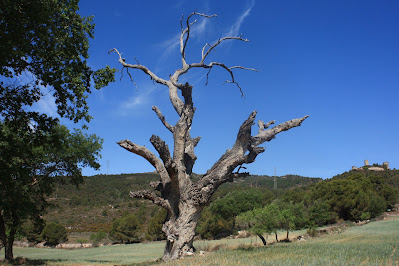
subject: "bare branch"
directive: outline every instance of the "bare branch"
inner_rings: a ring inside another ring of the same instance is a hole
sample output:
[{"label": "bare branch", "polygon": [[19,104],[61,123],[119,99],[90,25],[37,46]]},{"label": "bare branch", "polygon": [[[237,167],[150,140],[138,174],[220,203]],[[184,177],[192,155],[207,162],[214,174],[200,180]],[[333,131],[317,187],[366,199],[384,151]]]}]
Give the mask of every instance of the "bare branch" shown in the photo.
[{"label": "bare branch", "polygon": [[[136,84],[131,75],[128,68],[126,68],[126,70],[130,78],[130,79],[135,86],[137,90],[138,87],[137,84]],[[121,81],[123,77],[123,69],[125,69],[125,67],[123,67],[121,73],[122,73],[121,77]]]},{"label": "bare branch", "polygon": [[178,94],[178,87],[171,82],[173,82],[173,78],[171,78],[171,81],[169,87],[169,97],[172,104],[178,115],[181,116],[181,115],[183,111],[184,104],[182,100],[180,98]]},{"label": "bare branch", "polygon": [[239,89],[241,93],[242,97],[246,97],[245,96],[242,89],[239,84],[235,81],[234,74],[232,70],[234,69],[238,69],[249,70],[257,72],[258,70],[251,68],[247,68],[240,66],[227,67],[225,64],[217,62],[212,62],[208,64],[205,64],[201,62],[202,63],[194,63],[189,65],[189,68],[209,68],[209,70],[207,74],[207,80],[206,85],[208,81],[208,76],[210,72],[210,71],[214,66],[218,66],[223,68],[224,69],[230,74],[231,78],[231,80],[226,80],[225,83],[232,83],[236,85]]},{"label": "bare branch", "polygon": [[166,169],[170,171],[167,172],[169,172],[174,168],[174,164],[170,154],[169,148],[167,144],[158,136],[154,135],[151,136],[150,141],[154,147],[158,152],[160,156],[160,157],[164,163]]},{"label": "bare branch", "polygon": [[204,52],[206,47],[211,45],[207,43],[206,43],[203,48],[202,50],[201,57],[202,58],[204,58]]},{"label": "bare branch", "polygon": [[213,68],[209,68],[209,69],[206,76],[206,81],[205,86],[207,86],[208,85],[209,75],[212,69]]},{"label": "bare branch", "polygon": [[174,130],[173,126],[172,126],[167,122],[165,118],[162,114],[160,110],[159,110],[157,106],[152,106],[152,110],[155,111],[158,117],[166,128],[171,132],[172,132],[173,134]]},{"label": "bare branch", "polygon": [[225,83],[231,83],[236,84],[236,85],[239,89],[241,93],[241,97],[244,97],[245,99],[245,94],[244,94],[242,89],[237,82],[233,81],[226,80]]},{"label": "bare branch", "polygon": [[269,121],[269,122],[265,124],[264,121],[258,120],[258,124],[259,128],[258,133],[260,133],[266,129],[271,125],[275,123],[275,120]]},{"label": "bare branch", "polygon": [[166,209],[169,212],[167,213],[172,213],[172,209],[168,201],[162,198],[155,193],[151,191],[145,190],[141,190],[143,191],[130,192],[129,195],[130,197],[135,198],[141,198],[150,200],[155,204]]},{"label": "bare branch", "polygon": [[118,54],[119,56],[119,61],[122,65],[123,66],[127,68],[139,69],[151,77],[151,79],[160,84],[168,86],[169,84],[169,82],[161,78],[160,78],[151,71],[146,67],[142,65],[138,64],[131,64],[124,62],[126,61],[123,57],[122,59],[122,54],[115,48],[114,48],[110,50],[109,51],[108,53],[114,52]]},{"label": "bare branch", "polygon": [[304,116],[304,117],[296,119],[291,120],[278,125],[270,129],[259,132],[257,135],[252,138],[252,143],[255,147],[267,141],[269,141],[275,138],[275,134],[276,135],[281,132],[286,131],[294,127],[296,127],[300,126],[303,121],[310,116]]},{"label": "bare branch", "polygon": [[216,43],[211,46],[212,45],[209,45],[210,47],[205,54],[205,55],[203,54],[205,46],[204,47],[202,52],[202,56],[201,63],[205,63],[204,62],[206,58],[212,50],[213,50],[221,43],[226,40],[238,40],[246,42],[250,42],[248,41],[250,40],[241,38],[241,36],[237,37],[227,36],[229,37],[224,37],[219,39]]},{"label": "bare branch", "polygon": [[231,179],[236,178],[241,178],[249,176],[249,172],[243,172],[241,173],[234,173],[230,174],[230,177]]},{"label": "bare branch", "polygon": [[185,68],[187,65],[185,57],[185,50],[187,46],[188,41],[190,37],[191,26],[195,24],[198,20],[194,20],[194,21],[190,23],[190,18],[195,15],[196,15],[208,18],[216,17],[217,16],[216,14],[212,15],[208,15],[196,12],[193,12],[187,17],[186,22],[186,27],[187,28],[183,29],[183,20],[184,16],[183,15],[180,21],[181,27],[182,32],[180,36],[180,52],[181,52],[183,68]]},{"label": "bare branch", "polygon": [[232,66],[234,67],[229,67],[230,70],[237,69],[250,70],[256,72],[260,71],[257,69],[252,68],[248,68],[240,66]]},{"label": "bare branch", "polygon": [[[274,128],[266,130],[262,130],[259,134],[254,137],[251,136],[251,128],[256,116],[256,110],[250,114],[247,120],[244,121],[239,130],[235,144],[230,150],[226,151],[198,183],[197,185],[199,189],[205,188],[211,186],[215,188],[209,192],[215,191],[217,187],[225,182],[231,181],[235,175],[231,175],[236,167],[241,168],[242,164],[246,164],[254,162],[258,154],[260,154],[266,150],[262,147],[257,146],[274,138],[275,135],[279,133],[301,125],[301,124],[308,116],[301,118],[291,120],[276,126]],[[266,126],[262,121],[261,123],[261,127]],[[267,126],[269,126],[274,121],[270,121]]]},{"label": "bare branch", "polygon": [[160,175],[162,183],[165,184],[169,182],[170,182],[170,178],[166,169],[164,165],[158,157],[157,157],[149,150],[146,147],[135,144],[128,140],[123,140],[116,143],[119,145],[123,148],[142,157],[148,161],[157,171]]}]

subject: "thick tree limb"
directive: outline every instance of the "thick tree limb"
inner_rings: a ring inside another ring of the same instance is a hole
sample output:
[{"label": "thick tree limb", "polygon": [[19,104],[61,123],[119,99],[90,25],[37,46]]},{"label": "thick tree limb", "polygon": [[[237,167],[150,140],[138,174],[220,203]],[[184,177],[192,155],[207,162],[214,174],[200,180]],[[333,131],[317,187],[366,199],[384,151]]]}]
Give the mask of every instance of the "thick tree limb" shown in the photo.
[{"label": "thick tree limb", "polygon": [[238,166],[254,162],[258,154],[262,153],[265,149],[262,147],[257,147],[261,144],[274,138],[279,133],[301,125],[301,124],[308,116],[298,119],[294,119],[278,125],[268,130],[262,130],[274,122],[272,121],[265,125],[261,120],[260,125],[262,129],[256,136],[252,137],[251,134],[251,128],[254,123],[256,115],[256,110],[250,114],[247,120],[244,121],[239,130],[236,141],[233,147],[224,154],[221,157],[204,176],[197,184],[197,188],[201,190],[205,189],[205,191],[211,195],[201,197],[201,200],[205,200],[212,195],[218,186],[226,182],[239,175],[232,175],[234,169]]},{"label": "thick tree limb", "polygon": [[119,145],[123,148],[142,157],[152,164],[160,175],[161,179],[161,180],[164,185],[170,182],[170,178],[166,169],[164,165],[160,160],[158,157],[157,157],[149,150],[146,147],[135,144],[128,140],[123,140],[116,143]]},{"label": "thick tree limb", "polygon": [[130,197],[147,199],[152,201],[155,204],[166,209],[169,212],[167,213],[172,213],[172,209],[168,201],[162,198],[155,193],[151,191],[146,190],[142,190],[142,191],[131,192],[129,193]]},{"label": "thick tree limb", "polygon": [[259,132],[256,136],[253,137],[253,141],[252,145],[257,146],[267,141],[274,139],[277,134],[283,131],[286,131],[294,127],[296,127],[300,126],[303,121],[310,116],[304,116],[304,117],[296,119],[294,119],[278,125],[270,129]]},{"label": "thick tree limb", "polygon": [[259,128],[258,133],[259,133],[266,129],[271,125],[275,123],[275,120],[269,121],[269,122],[265,124],[264,121],[258,120],[258,124]]},{"label": "thick tree limb", "polygon": [[170,154],[170,152],[168,146],[159,136],[153,135],[152,136],[150,139],[150,141],[154,147],[158,152],[163,162],[165,167],[170,175],[171,173],[175,167],[175,165]]},{"label": "thick tree limb", "polygon": [[173,130],[173,126],[172,126],[167,122],[165,118],[162,114],[158,107],[154,105],[153,107],[152,105],[152,110],[156,113],[158,117],[166,128],[173,133],[174,129]]},{"label": "thick tree limb", "polygon": [[188,135],[185,150],[184,159],[184,163],[186,167],[186,173],[191,176],[193,167],[197,158],[194,152],[194,149],[200,141],[201,137],[197,137],[193,139]]}]

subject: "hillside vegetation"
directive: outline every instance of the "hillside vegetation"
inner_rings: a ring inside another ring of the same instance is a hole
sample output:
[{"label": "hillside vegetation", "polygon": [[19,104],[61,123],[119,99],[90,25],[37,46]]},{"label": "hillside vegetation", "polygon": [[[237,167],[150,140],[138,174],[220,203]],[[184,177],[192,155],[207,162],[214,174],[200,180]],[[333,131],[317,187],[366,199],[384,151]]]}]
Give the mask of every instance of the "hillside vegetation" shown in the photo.
[{"label": "hillside vegetation", "polygon": [[[273,189],[274,185],[274,178],[269,176],[251,176],[225,184],[215,193],[209,206],[205,207],[196,231],[201,239],[217,239],[237,234],[239,230],[248,230],[260,236],[279,230],[286,230],[287,236],[289,231],[316,227],[334,223],[342,220],[359,221],[374,218],[388,209],[392,209],[398,201],[399,189],[399,170],[387,170],[383,172],[376,172],[364,170],[353,170],[326,180],[290,175],[277,178],[277,189]],[[158,180],[156,173],[143,173],[139,174],[103,175],[85,177],[85,183],[78,188],[67,184],[57,184],[54,195],[48,199],[52,205],[45,217],[46,223],[55,222],[67,227],[70,242],[90,242],[95,238],[97,243],[105,238],[108,242],[129,243],[162,240],[164,236],[161,229],[166,213],[161,209],[148,201],[129,198],[129,192],[146,189],[148,182]],[[192,179],[199,179],[201,175],[193,175]],[[266,225],[257,221],[269,221]]]},{"label": "hillside vegetation", "polygon": [[[84,178],[84,183],[77,188],[73,185],[60,183],[56,185],[56,191],[49,200],[53,204],[45,218],[48,222],[56,222],[64,225],[68,228],[69,232],[84,232],[109,231],[114,220],[128,214],[134,214],[143,219],[148,220],[152,217],[159,211],[159,207],[155,206],[148,201],[129,198],[129,192],[139,190],[148,189],[148,183],[160,179],[156,173],[139,173],[137,174],[103,175],[98,175]],[[239,191],[253,189],[259,192],[270,192],[273,188],[274,184],[273,177],[265,176],[248,176],[250,177],[236,180],[232,183],[223,184],[212,199],[221,198],[233,191]],[[277,177],[278,181],[279,192],[284,189],[316,183],[320,181],[320,178],[311,178],[291,175],[281,177]],[[200,178],[200,175],[193,174],[193,180]]]}]

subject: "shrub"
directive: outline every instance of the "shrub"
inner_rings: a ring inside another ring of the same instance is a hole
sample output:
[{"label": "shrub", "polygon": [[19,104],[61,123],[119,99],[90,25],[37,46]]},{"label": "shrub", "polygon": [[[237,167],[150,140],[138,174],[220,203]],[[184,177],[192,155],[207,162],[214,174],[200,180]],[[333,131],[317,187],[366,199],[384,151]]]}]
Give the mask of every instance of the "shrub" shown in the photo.
[{"label": "shrub", "polygon": [[53,246],[67,241],[67,231],[64,226],[54,223],[50,223],[45,226],[43,230],[43,238],[47,243],[49,245]]},{"label": "shrub", "polygon": [[316,228],[317,227],[312,227],[314,226],[310,227],[307,231],[307,234],[311,237],[316,237],[318,236],[318,232]]},{"label": "shrub", "polygon": [[142,236],[141,227],[141,223],[135,215],[131,214],[127,214],[120,218],[115,220],[112,225],[109,235],[110,239],[122,243],[135,243],[140,242]]},{"label": "shrub", "polygon": [[164,240],[165,236],[162,230],[163,223],[166,219],[167,213],[165,209],[160,209],[155,214],[150,220],[147,228],[146,235],[146,239],[152,241]]},{"label": "shrub", "polygon": [[107,234],[105,232],[101,231],[99,232],[93,233],[90,235],[90,239],[95,242],[99,242],[105,238],[106,238]]},{"label": "shrub", "polygon": [[42,241],[43,240],[42,233],[43,230],[45,225],[43,220],[33,221],[29,220],[24,224],[22,229],[23,233],[29,242],[38,243]]}]

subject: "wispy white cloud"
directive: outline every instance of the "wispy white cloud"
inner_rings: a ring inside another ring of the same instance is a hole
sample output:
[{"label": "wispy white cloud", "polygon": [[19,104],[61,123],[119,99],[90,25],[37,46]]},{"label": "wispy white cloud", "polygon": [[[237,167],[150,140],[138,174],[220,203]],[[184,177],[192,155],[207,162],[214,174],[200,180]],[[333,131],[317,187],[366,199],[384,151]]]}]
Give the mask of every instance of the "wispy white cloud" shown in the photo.
[{"label": "wispy white cloud", "polygon": [[255,4],[255,1],[251,1],[250,6],[246,9],[244,11],[237,19],[235,23],[231,26],[225,34],[225,36],[238,36],[240,33],[240,29],[245,19],[245,18],[249,16],[251,11]]},{"label": "wispy white cloud", "polygon": [[140,90],[134,94],[137,94],[130,97],[126,100],[121,103],[117,111],[118,114],[124,116],[132,113],[132,111],[136,111],[140,109],[144,106],[149,105],[153,102],[152,97],[156,87],[155,85],[147,86],[145,90]]}]

